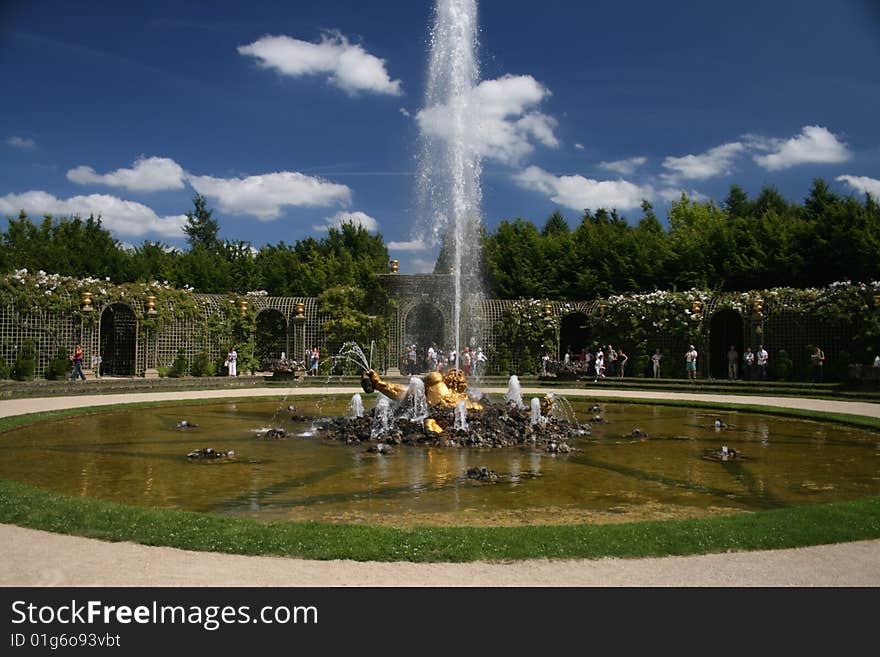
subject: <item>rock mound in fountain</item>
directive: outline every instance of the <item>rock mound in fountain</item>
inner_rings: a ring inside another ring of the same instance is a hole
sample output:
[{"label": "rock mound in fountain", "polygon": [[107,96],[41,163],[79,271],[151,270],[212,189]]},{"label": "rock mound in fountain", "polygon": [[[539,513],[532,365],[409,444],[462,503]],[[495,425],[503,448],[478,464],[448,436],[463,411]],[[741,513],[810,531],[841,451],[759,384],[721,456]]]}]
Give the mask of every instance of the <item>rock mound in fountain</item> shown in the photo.
[{"label": "rock mound in fountain", "polygon": [[349,444],[360,443],[367,445],[377,443],[453,447],[484,447],[489,448],[535,446],[551,453],[566,453],[574,449],[568,444],[571,439],[588,434],[588,429],[572,425],[566,421],[551,417],[541,424],[532,424],[530,411],[513,406],[482,401],[485,407],[480,411],[469,411],[467,418],[468,431],[455,430],[454,408],[432,407],[429,414],[434,423],[402,417],[392,418],[386,431],[376,434],[373,427],[381,420],[375,408],[367,412],[360,418],[341,417],[330,420],[318,428],[328,437]]}]

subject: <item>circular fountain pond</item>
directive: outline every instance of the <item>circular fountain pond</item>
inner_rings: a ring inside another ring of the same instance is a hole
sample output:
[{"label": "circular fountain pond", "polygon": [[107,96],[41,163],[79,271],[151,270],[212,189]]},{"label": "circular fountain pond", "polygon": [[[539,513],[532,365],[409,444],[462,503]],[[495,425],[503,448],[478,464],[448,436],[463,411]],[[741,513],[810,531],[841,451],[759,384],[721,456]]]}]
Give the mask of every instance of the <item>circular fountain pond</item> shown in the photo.
[{"label": "circular fountain pond", "polygon": [[[573,451],[556,455],[530,445],[506,448],[461,448],[396,445],[392,454],[368,452],[366,444],[331,441],[314,430],[320,419],[345,414],[348,398],[212,403],[117,410],[34,424],[3,433],[0,455],[0,476],[74,496],[92,497],[128,504],[215,513],[266,520],[306,520],[393,525],[521,525],[622,522],[720,515],[848,500],[880,494],[880,434],[867,430],[787,417],[637,404],[601,403],[601,422],[594,422],[593,400],[570,400],[579,422],[592,424],[592,433],[568,441]],[[232,458],[187,459],[188,452],[206,448],[236,452]],[[269,428],[282,427],[288,436],[271,440],[260,437]],[[468,477],[475,467],[498,473],[492,480]],[[721,459],[721,447],[736,449],[736,458]],[[727,427],[714,426],[719,417]]]}]

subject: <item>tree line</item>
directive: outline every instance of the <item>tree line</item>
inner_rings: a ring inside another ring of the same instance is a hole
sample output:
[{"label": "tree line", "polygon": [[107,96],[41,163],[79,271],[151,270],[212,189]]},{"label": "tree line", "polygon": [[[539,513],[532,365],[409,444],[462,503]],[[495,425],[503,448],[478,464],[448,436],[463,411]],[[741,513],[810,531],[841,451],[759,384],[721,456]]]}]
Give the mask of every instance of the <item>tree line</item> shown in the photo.
[{"label": "tree line", "polygon": [[816,179],[802,204],[788,202],[774,187],[765,187],[756,198],[749,198],[741,187],[733,185],[722,205],[682,197],[671,205],[664,228],[650,203],[643,201],[641,218],[631,223],[615,210],[585,211],[573,230],[559,212],[552,214],[540,229],[526,219],[503,220],[495,232],[485,237],[484,267],[493,295],[499,298],[547,298],[563,300],[590,299],[631,292],[698,288],[719,291],[741,291],[774,287],[820,287],[839,280],[867,281],[880,279],[880,205],[868,194],[863,201],[833,193],[824,181]]},{"label": "tree line", "polygon": [[124,248],[101,223],[100,218],[54,218],[48,215],[36,224],[23,212],[8,221],[7,230],[0,235],[0,273],[23,269],[33,272],[40,270],[80,278],[109,278],[113,283],[165,281],[178,288],[191,287],[201,293],[221,293],[265,290],[270,296],[298,296],[315,297],[329,288],[337,286],[359,287],[365,290],[369,300],[375,301],[376,275],[388,269],[388,254],[382,237],[350,224],[330,229],[322,239],[307,238],[288,245],[283,241],[256,249],[248,241],[224,241],[219,238],[219,225],[203,196],[197,195],[183,227],[189,248],[183,251],[174,249],[163,243],[149,240],[132,249]]},{"label": "tree line", "polygon": [[[824,181],[816,179],[803,203],[790,202],[768,185],[753,199],[734,184],[722,204],[682,197],[670,206],[665,227],[649,202],[643,202],[640,218],[632,222],[615,210],[586,210],[573,230],[558,210],[539,228],[527,219],[502,220],[495,232],[482,231],[484,288],[492,298],[588,299],[631,292],[698,288],[719,291],[762,289],[773,286],[818,287],[840,280],[867,281],[880,279],[880,206],[869,194],[862,200],[834,193]],[[363,308],[385,305],[376,276],[388,269],[388,252],[382,236],[349,224],[330,229],[325,237],[265,245],[256,250],[248,241],[226,241],[219,239],[219,226],[203,196],[196,195],[184,227],[189,249],[181,251],[149,239],[133,249],[123,248],[97,217],[54,218],[48,215],[35,224],[23,211],[0,236],[0,274],[23,268],[77,277],[107,278],[116,283],[161,280],[180,288],[188,286],[206,294],[263,290],[272,296],[317,296],[328,289],[341,286],[364,290]],[[441,249],[435,272],[448,270],[447,249]]]}]

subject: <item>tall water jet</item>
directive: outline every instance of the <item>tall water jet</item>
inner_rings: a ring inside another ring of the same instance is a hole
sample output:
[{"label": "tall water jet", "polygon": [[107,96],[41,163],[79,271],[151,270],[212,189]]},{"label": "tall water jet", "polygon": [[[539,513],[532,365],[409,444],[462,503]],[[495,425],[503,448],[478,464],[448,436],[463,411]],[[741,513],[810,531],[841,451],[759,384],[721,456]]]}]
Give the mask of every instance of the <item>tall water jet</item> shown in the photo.
[{"label": "tall water jet", "polygon": [[454,284],[452,305],[456,367],[462,350],[464,308],[475,304],[481,295],[480,261],[481,190],[480,186],[481,166],[479,147],[479,111],[474,92],[479,77],[476,0],[437,0],[429,40],[430,52],[424,108],[417,115],[421,137],[421,149],[417,180],[420,209],[423,220],[430,222],[432,242],[442,241],[441,256],[448,258]]}]

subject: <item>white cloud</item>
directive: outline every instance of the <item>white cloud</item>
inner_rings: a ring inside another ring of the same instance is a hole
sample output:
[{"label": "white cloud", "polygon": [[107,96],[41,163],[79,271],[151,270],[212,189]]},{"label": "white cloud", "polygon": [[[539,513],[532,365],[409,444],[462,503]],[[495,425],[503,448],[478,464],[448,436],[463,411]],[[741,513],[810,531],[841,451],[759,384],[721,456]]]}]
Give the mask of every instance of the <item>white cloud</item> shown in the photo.
[{"label": "white cloud", "polygon": [[880,180],[875,179],[863,176],[841,175],[836,178],[837,181],[846,183],[854,189],[862,193],[870,193],[875,200],[880,200]]},{"label": "white cloud", "polygon": [[422,258],[415,258],[407,262],[408,268],[412,273],[420,274],[418,273],[433,273],[436,261]]},{"label": "white cloud", "polygon": [[8,215],[16,215],[22,210],[33,217],[48,214],[56,216],[101,216],[103,227],[117,235],[138,236],[153,232],[168,237],[181,237],[186,220],[185,215],[177,215],[160,217],[150,208],[142,204],[117,198],[113,196],[97,194],[60,199],[44,191],[29,191],[22,194],[8,194],[0,198],[0,213]]},{"label": "white cloud", "polygon": [[88,184],[97,184],[115,187],[121,187],[134,191],[154,191],[180,189],[184,188],[185,171],[174,160],[162,157],[152,157],[148,158],[140,157],[133,164],[132,168],[121,168],[106,174],[98,174],[92,167],[83,165],[73,168],[67,172],[67,178],[72,182],[83,185]]},{"label": "white cloud", "polygon": [[789,168],[800,164],[815,163],[840,163],[851,159],[851,154],[846,145],[827,129],[820,126],[804,126],[800,134],[787,140],[766,140],[752,136],[753,140],[752,144],[758,150],[766,150],[773,151],[766,155],[757,155],[752,158],[758,165],[767,170],[774,171]]},{"label": "white cloud", "polygon": [[580,150],[584,150],[584,145],[580,143],[575,143],[574,146],[574,148]]},{"label": "white cloud", "polygon": [[323,230],[331,228],[341,228],[343,224],[350,224],[361,227],[368,231],[374,231],[378,230],[379,225],[377,220],[363,212],[353,212],[341,211],[332,216],[325,218],[325,224],[312,226],[314,230]]},{"label": "white cloud", "polygon": [[392,241],[387,243],[387,247],[389,250],[400,251],[423,251],[430,248],[421,238],[416,240],[406,241]]},{"label": "white cloud", "polygon": [[613,171],[622,175],[632,175],[636,170],[647,162],[647,157],[639,156],[640,157],[635,157],[611,162],[605,161],[598,163],[601,168]]},{"label": "white cloud", "polygon": [[319,206],[344,205],[351,201],[351,189],[345,185],[330,182],[296,172],[283,171],[274,173],[238,178],[225,179],[208,176],[189,176],[188,180],[196,191],[218,203],[220,210],[233,214],[251,215],[265,222],[280,217],[283,206]]},{"label": "white cloud", "polygon": [[556,176],[536,166],[531,166],[514,176],[514,180],[524,188],[541,192],[549,196],[551,200],[562,205],[579,211],[600,208],[624,210],[640,207],[642,200],[652,198],[654,194],[653,188],[649,186],[639,186],[624,180],[608,181],[598,181],[578,175],[564,176]]},{"label": "white cloud", "polygon": [[12,147],[27,150],[32,149],[36,147],[35,141],[33,139],[16,136],[11,136],[6,139],[6,144]]},{"label": "white cloud", "polygon": [[[553,118],[540,112],[530,110],[550,96],[550,91],[530,76],[516,76],[508,75],[498,79],[483,81],[464,98],[467,108],[466,114],[468,122],[464,129],[463,137],[480,156],[514,165],[534,150],[533,140],[549,147],[556,147],[560,144],[553,131],[558,122]],[[435,106],[418,111],[417,118],[422,132],[432,137],[449,140],[456,132],[453,114],[447,106]]]},{"label": "white cloud", "polygon": [[731,142],[713,148],[700,155],[688,155],[681,157],[667,157],[663,160],[662,167],[674,172],[674,176],[666,176],[670,180],[677,178],[702,180],[730,173],[733,160],[747,149],[744,143],[738,142]]},{"label": "white cloud", "polygon": [[410,112],[405,108],[400,106],[399,111],[403,116],[410,118],[412,116]]},{"label": "white cloud", "polygon": [[681,198],[684,193],[690,201],[695,201],[704,202],[709,200],[707,196],[693,189],[689,190],[674,187],[672,188],[666,188],[658,191],[658,196],[668,202],[678,202]]},{"label": "white cloud", "polygon": [[339,32],[328,32],[323,35],[320,43],[313,43],[286,36],[265,36],[250,44],[238,47],[239,54],[257,58],[260,66],[273,69],[283,75],[294,77],[310,75],[327,75],[330,82],[351,95],[366,92],[381,94],[398,95],[402,94],[400,80],[391,80],[386,70],[384,61],[367,52],[359,45],[353,45]]}]

